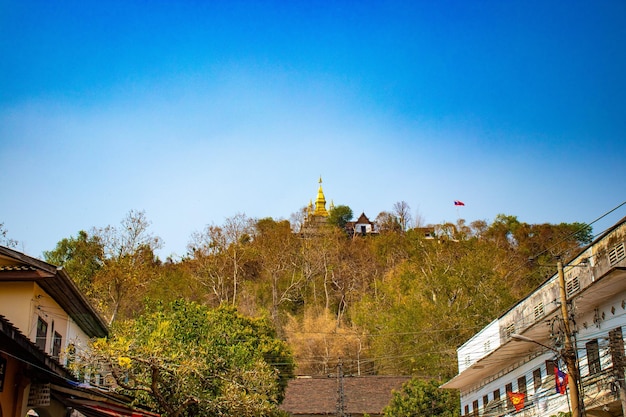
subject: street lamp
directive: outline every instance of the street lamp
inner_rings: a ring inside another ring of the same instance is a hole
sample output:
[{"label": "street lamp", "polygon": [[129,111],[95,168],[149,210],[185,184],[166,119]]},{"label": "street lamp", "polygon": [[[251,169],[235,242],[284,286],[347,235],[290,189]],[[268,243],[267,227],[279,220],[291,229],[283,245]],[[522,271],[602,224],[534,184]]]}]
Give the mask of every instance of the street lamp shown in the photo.
[{"label": "street lamp", "polygon": [[517,341],[522,341],[536,344],[552,351],[559,357],[563,359],[567,367],[569,376],[568,381],[569,394],[572,411],[572,417],[582,417],[581,408],[582,410],[578,386],[579,374],[575,353],[571,346],[560,351],[552,347],[522,335],[512,333],[511,338]]},{"label": "street lamp", "polygon": [[539,342],[535,340],[519,334],[511,334],[511,338],[518,341],[523,341],[533,343],[541,346],[550,350],[554,352],[559,356],[561,356],[560,352],[554,348]]}]

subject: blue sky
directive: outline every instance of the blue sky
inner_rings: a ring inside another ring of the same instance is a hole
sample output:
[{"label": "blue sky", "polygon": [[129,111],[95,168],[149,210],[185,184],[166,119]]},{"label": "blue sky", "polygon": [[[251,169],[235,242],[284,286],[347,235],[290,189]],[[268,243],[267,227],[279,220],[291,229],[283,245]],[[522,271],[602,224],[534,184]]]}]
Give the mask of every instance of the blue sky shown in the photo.
[{"label": "blue sky", "polygon": [[[425,223],[480,219],[490,221],[500,212],[530,223],[591,222],[626,200],[626,5],[623,1],[302,1],[16,1],[0,1],[0,174],[2,181],[0,220],[23,252],[36,256],[80,230],[118,224],[130,210],[144,210],[152,224],[151,231],[166,242],[160,256],[183,255],[191,233],[241,212],[251,217],[288,218],[316,196],[320,174],[327,200],[350,206],[357,217],[363,211],[371,218],[405,200]],[[593,225],[596,233],[626,215],[625,206]],[[454,208],[456,199],[465,201],[466,207]]]}]

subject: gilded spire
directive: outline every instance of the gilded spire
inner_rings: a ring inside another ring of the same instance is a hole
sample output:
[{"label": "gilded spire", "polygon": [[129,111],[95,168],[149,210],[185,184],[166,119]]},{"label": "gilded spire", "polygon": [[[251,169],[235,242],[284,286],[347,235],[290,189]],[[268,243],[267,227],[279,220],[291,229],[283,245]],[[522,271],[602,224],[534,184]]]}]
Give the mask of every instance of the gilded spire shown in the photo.
[{"label": "gilded spire", "polygon": [[317,198],[315,204],[315,210],[314,215],[319,216],[327,217],[329,215],[327,211],[325,206],[326,202],[322,187],[322,180],[321,175],[319,181],[319,186]]}]

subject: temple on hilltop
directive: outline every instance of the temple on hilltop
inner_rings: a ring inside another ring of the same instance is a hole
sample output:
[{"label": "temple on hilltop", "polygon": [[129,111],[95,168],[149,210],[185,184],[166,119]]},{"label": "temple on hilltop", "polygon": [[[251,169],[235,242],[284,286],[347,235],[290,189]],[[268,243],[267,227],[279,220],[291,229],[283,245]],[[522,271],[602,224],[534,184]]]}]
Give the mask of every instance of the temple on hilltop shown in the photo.
[{"label": "temple on hilltop", "polygon": [[374,234],[378,234],[375,223],[369,220],[363,211],[362,213],[356,221],[350,221],[346,223],[345,229],[348,236],[353,237],[356,235],[364,236]]},{"label": "temple on hilltop", "polygon": [[[326,224],[329,213],[326,208],[326,201],[322,186],[322,179],[320,176],[319,182],[319,186],[316,200],[315,201],[315,205],[313,205],[312,199],[306,209],[305,217],[302,229],[304,231],[314,229],[322,225]],[[331,212],[334,208],[334,203],[331,201],[329,209]]]},{"label": "temple on hilltop", "polygon": [[[315,234],[319,228],[327,223],[330,212],[335,209],[332,199],[328,211],[326,208],[326,200],[322,186],[322,179],[320,176],[319,185],[315,205],[311,199],[305,210],[301,233],[306,234]],[[349,221],[345,226],[345,232],[349,237],[370,235],[374,234],[378,234],[375,223],[369,220],[363,212],[356,221]]]}]

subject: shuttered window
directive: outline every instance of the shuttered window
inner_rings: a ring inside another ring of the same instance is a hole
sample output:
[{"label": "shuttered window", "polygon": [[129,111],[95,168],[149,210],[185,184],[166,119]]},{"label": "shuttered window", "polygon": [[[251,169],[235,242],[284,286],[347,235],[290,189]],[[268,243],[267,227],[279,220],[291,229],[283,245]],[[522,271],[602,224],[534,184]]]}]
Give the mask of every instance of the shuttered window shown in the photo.
[{"label": "shuttered window", "polygon": [[625,247],[623,242],[622,242],[611,249],[608,254],[609,258],[609,262],[612,266],[616,264],[626,257],[626,252]]}]

